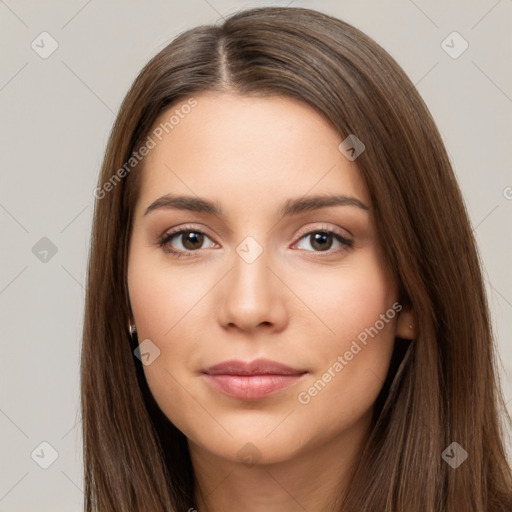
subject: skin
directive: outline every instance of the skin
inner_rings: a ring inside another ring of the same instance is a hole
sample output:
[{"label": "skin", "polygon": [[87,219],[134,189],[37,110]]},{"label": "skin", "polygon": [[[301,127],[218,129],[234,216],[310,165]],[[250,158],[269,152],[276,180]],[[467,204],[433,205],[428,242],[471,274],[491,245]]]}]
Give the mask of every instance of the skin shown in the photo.
[{"label": "skin", "polygon": [[[309,389],[351,346],[361,332],[370,327],[398,301],[398,289],[385,264],[377,238],[368,192],[357,168],[357,160],[351,162],[337,149],[343,138],[324,118],[304,103],[285,97],[250,98],[235,94],[205,93],[194,96],[199,104],[145,157],[140,194],[135,208],[127,277],[131,304],[139,341],[149,339],[161,352],[144,370],[150,388],[163,413],[187,436],[198,489],[196,495],[197,511],[245,510],[254,512],[321,511],[332,510],[335,498],[344,491],[372,427],[372,410],[387,372],[395,336],[412,338],[411,313],[406,307],[380,330],[306,405],[298,401],[298,394]],[[264,357],[308,372],[290,387],[256,401],[228,397],[210,386],[201,369],[234,358],[248,361]],[[369,211],[350,205],[330,206],[281,218],[278,211],[286,200],[305,196],[337,194],[355,197],[369,207]],[[145,209],[159,198],[169,193],[205,198],[218,204],[226,214],[222,220],[208,213],[166,208]],[[205,233],[202,243],[177,234],[167,245],[186,254],[178,259],[158,244],[161,236],[173,228],[186,228]],[[247,237],[253,237],[264,251],[248,264],[236,250]],[[331,229],[354,243],[349,248],[332,236],[319,248],[311,234]],[[185,101],[162,114],[158,124]]]}]

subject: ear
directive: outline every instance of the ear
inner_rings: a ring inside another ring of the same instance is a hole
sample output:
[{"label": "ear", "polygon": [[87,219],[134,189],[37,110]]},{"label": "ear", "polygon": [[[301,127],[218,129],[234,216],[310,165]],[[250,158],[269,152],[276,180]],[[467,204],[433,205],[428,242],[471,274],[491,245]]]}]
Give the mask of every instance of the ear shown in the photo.
[{"label": "ear", "polygon": [[417,326],[414,319],[414,315],[411,306],[404,306],[398,314],[396,325],[396,331],[395,335],[399,338],[411,340],[417,338]]},{"label": "ear", "polygon": [[130,314],[128,318],[127,327],[130,332],[131,332],[132,328],[136,331],[136,327],[134,319],[132,314]]}]

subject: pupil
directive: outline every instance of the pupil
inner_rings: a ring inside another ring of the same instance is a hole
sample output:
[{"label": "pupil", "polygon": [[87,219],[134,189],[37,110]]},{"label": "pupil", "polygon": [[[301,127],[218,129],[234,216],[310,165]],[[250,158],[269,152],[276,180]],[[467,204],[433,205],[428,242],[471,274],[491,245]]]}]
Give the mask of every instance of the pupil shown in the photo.
[{"label": "pupil", "polygon": [[186,248],[191,249],[196,249],[198,245],[200,247],[202,244],[203,239],[203,235],[193,232],[188,232],[183,235],[185,238],[185,243],[183,244]]},{"label": "pupil", "polygon": [[[317,233],[311,236],[313,236],[313,241],[312,246],[322,251],[327,250],[331,247],[332,243],[332,236],[326,233]],[[326,239],[329,239],[331,243],[326,243]],[[314,246],[317,245],[316,247]]]}]

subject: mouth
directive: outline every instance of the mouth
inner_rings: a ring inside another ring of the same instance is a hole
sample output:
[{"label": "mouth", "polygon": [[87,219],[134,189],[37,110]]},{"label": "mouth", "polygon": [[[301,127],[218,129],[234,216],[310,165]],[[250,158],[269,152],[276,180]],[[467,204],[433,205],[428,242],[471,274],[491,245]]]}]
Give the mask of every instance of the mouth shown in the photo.
[{"label": "mouth", "polygon": [[274,394],[298,382],[307,372],[306,370],[293,368],[277,362],[265,359],[259,359],[249,362],[234,360],[226,361],[210,367],[201,372],[210,386],[217,391],[235,398],[247,400],[257,400]]}]

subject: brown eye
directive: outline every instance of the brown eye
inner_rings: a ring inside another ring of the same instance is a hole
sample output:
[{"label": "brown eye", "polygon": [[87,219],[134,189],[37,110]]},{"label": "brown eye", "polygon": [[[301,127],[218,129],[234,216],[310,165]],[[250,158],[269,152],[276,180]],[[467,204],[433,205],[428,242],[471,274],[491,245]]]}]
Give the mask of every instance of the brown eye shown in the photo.
[{"label": "brown eye", "polygon": [[[300,250],[301,249],[307,250],[310,252],[329,252],[333,253],[353,246],[353,241],[348,239],[336,232],[329,230],[318,230],[316,231],[312,231],[302,236],[298,244]],[[312,249],[311,251],[306,247],[300,247],[301,243],[303,246],[303,241],[307,241]],[[329,250],[334,246],[335,246],[333,251]]]},{"label": "brown eye", "polygon": [[315,249],[319,251],[324,251],[330,249],[333,243],[333,235],[326,233],[315,233],[309,235],[310,239],[311,246]]},{"label": "brown eye", "polygon": [[183,247],[188,250],[195,250],[201,247],[204,241],[205,234],[201,233],[192,231],[185,231],[180,234]]},{"label": "brown eye", "polygon": [[205,233],[195,229],[181,229],[169,233],[165,233],[161,238],[159,242],[160,247],[165,251],[177,255],[185,255],[203,248],[206,240],[210,240],[210,245],[206,247],[213,247],[215,245]]}]

